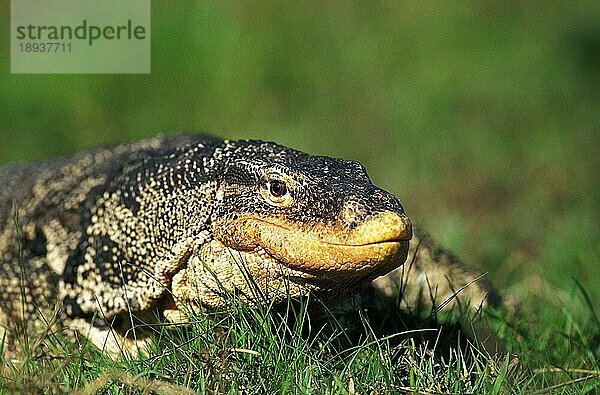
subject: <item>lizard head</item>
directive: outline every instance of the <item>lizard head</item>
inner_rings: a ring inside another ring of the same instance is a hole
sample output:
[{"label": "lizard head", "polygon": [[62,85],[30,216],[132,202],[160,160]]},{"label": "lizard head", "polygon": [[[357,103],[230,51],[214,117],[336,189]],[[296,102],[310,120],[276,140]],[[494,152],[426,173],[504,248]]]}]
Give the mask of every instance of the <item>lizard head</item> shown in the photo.
[{"label": "lizard head", "polygon": [[271,281],[284,278],[298,286],[298,294],[306,290],[327,291],[346,289],[365,285],[375,278],[390,271],[404,262],[412,235],[411,224],[397,198],[372,184],[364,167],[359,162],[319,156],[313,156],[272,143],[253,141],[227,142],[223,152],[226,161],[218,185],[215,210],[211,222],[213,236],[225,247],[240,252],[242,257],[253,261],[250,272],[255,279],[266,278]]}]

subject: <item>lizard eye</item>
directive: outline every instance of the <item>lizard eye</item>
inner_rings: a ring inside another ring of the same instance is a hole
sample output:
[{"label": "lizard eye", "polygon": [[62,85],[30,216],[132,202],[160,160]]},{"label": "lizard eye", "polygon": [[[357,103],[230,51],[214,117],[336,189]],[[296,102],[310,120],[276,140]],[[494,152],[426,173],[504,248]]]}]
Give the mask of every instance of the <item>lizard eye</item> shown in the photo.
[{"label": "lizard eye", "polygon": [[261,195],[265,199],[267,203],[279,207],[290,207],[293,203],[293,199],[290,192],[290,189],[287,183],[279,178],[275,178],[269,177],[264,182],[263,186],[260,190]]},{"label": "lizard eye", "polygon": [[284,182],[275,180],[271,182],[267,183],[267,187],[270,194],[274,197],[279,198],[283,196],[287,193],[287,187],[285,183]]}]

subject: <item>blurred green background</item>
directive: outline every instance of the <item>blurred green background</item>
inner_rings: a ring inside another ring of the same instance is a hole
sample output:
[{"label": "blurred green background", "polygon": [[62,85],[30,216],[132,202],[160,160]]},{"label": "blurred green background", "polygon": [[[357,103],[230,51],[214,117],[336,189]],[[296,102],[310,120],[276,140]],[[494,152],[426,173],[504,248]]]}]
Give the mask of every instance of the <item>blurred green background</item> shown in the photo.
[{"label": "blurred green background", "polygon": [[596,305],[600,304],[600,22],[600,7],[598,1],[476,1],[454,2],[417,1],[255,2],[154,2],[152,13],[152,73],[148,75],[11,75],[9,69],[9,5],[3,1],[0,11],[0,164],[49,158],[102,143],[134,139],[166,131],[207,130],[223,137],[268,139],[313,153],[359,160],[365,164],[375,182],[398,195],[414,222],[421,224],[472,266],[489,272],[490,280],[519,297],[569,309],[577,278],[589,292]]}]

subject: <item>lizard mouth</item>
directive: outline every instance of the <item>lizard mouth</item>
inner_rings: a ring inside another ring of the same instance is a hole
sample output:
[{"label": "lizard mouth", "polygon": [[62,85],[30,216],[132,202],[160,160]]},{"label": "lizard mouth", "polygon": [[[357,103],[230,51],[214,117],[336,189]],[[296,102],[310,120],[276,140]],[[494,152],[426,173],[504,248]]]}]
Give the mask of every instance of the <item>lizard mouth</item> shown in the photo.
[{"label": "lizard mouth", "polygon": [[385,272],[390,264],[397,266],[403,263],[406,256],[403,252],[408,250],[409,241],[404,239],[387,239],[362,243],[355,243],[349,244],[332,241],[317,240],[270,223],[263,222],[258,225],[269,232],[261,240],[261,245],[268,253],[287,266],[293,269],[308,273],[317,274],[327,273],[336,277],[346,274],[350,277],[358,277],[377,269]]},{"label": "lizard mouth", "polygon": [[412,231],[410,222],[406,216],[392,212],[379,213],[352,230],[334,225],[320,225],[302,229],[286,221],[273,218],[266,219],[249,216],[235,220],[236,225],[230,224],[228,234],[236,233],[238,242],[228,239],[230,247],[237,249],[252,249],[260,247],[277,260],[291,269],[314,275],[318,275],[330,280],[339,280],[369,277],[371,279],[385,273],[402,264],[406,258]]}]

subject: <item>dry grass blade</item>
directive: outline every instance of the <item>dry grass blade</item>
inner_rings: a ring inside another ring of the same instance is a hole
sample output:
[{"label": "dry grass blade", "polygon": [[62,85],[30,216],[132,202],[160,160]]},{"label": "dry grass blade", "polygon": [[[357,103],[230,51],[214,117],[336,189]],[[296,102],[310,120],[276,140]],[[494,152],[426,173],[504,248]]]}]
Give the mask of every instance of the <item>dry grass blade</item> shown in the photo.
[{"label": "dry grass blade", "polygon": [[586,376],[571,380],[561,383],[532,392],[532,394],[545,394],[557,389],[566,387],[577,383],[586,381],[592,379],[597,376],[595,374],[591,374]]},{"label": "dry grass blade", "polygon": [[153,393],[169,395],[173,394],[184,395],[195,395],[196,393],[188,388],[169,383],[159,380],[146,378],[137,376],[137,377],[125,372],[108,371],[90,383],[89,385],[74,393],[74,395],[92,395],[97,393],[110,384],[116,382],[121,383],[129,387],[139,389],[146,393]]},{"label": "dry grass blade", "polygon": [[231,348],[228,350],[234,353],[243,353],[251,355],[260,355],[260,352],[254,350],[242,348]]},{"label": "dry grass blade", "polygon": [[568,373],[587,374],[592,375],[599,375],[600,377],[600,370],[593,370],[573,368],[572,368],[571,368],[549,367],[551,368],[542,368],[536,369],[535,368],[534,373],[553,373],[557,372]]}]

